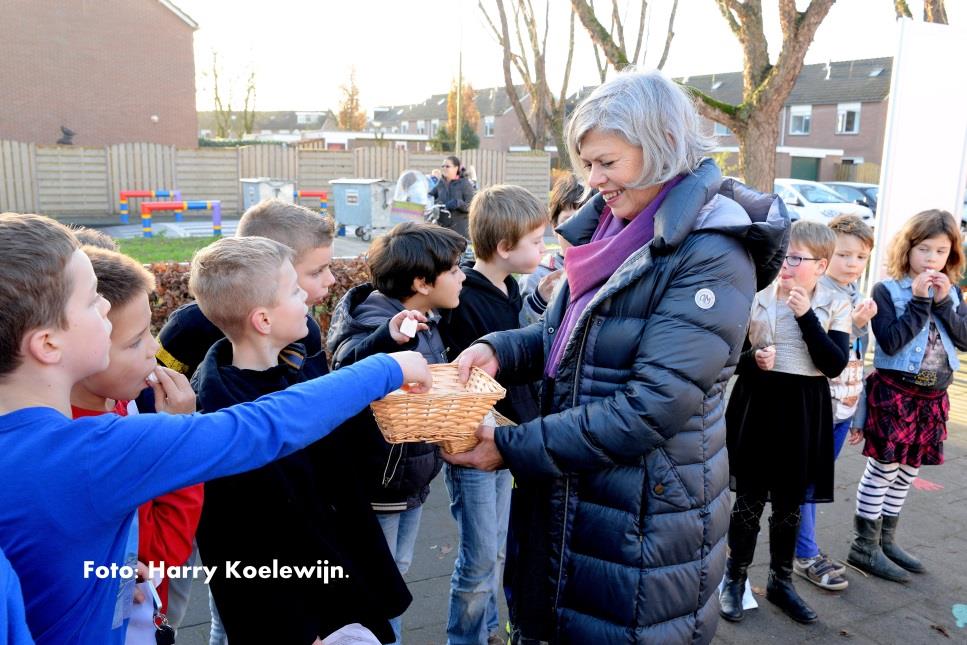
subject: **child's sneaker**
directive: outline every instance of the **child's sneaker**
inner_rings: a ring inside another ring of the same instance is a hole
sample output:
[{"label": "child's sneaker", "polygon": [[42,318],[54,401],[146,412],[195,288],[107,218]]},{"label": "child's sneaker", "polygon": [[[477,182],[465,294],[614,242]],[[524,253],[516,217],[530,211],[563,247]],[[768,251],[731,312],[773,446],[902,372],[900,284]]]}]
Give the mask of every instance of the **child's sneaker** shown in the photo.
[{"label": "child's sneaker", "polygon": [[846,565],[841,562],[831,560],[828,555],[820,551],[819,557],[827,561],[832,568],[831,571],[836,577],[845,577],[847,570]]},{"label": "child's sneaker", "polygon": [[824,589],[836,591],[843,590],[848,586],[848,582],[842,574],[837,573],[837,566],[821,554],[814,558],[795,558],[793,566],[794,572],[816,585]]}]

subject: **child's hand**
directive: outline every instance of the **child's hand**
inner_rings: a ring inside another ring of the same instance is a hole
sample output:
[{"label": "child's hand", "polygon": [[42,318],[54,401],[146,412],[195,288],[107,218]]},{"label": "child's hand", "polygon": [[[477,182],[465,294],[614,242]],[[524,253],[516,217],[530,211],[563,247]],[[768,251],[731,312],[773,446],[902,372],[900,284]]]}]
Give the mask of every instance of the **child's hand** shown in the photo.
[{"label": "child's hand", "polygon": [[[389,327],[390,335],[396,343],[403,345],[410,341],[415,336],[417,332],[428,330],[427,319],[423,313],[416,310],[407,310],[397,313],[389,322]],[[404,323],[408,320],[412,320],[417,324],[409,323]],[[408,335],[406,331],[413,331],[413,335]]]},{"label": "child's hand", "polygon": [[403,387],[412,393],[425,393],[430,390],[432,383],[432,376],[426,360],[420,353],[412,351],[404,351],[387,354],[398,363],[403,373]]},{"label": "child's hand", "polygon": [[537,290],[540,295],[545,302],[548,302],[553,291],[556,285],[564,275],[563,269],[559,269],[546,274],[540,281]]},{"label": "child's hand", "polygon": [[913,295],[919,297],[924,298],[929,297],[929,289],[933,279],[932,277],[934,273],[933,271],[925,270],[915,277],[911,286]]},{"label": "child's hand", "polygon": [[154,392],[155,398],[155,408],[158,413],[179,414],[190,414],[196,412],[196,398],[187,378],[181,373],[159,365],[149,376],[147,380]]},{"label": "child's hand", "polygon": [[790,289],[790,294],[787,301],[789,307],[797,318],[801,317],[810,309],[811,305],[809,297],[806,291],[803,287],[797,286]]},{"label": "child's hand", "polygon": [[854,325],[859,328],[865,327],[876,314],[878,310],[877,306],[874,300],[869,298],[859,303],[853,310],[852,315],[852,320]]},{"label": "child's hand", "polygon": [[862,428],[856,427],[851,427],[848,440],[848,444],[852,446],[858,445],[862,441],[864,437]]},{"label": "child's hand", "polygon": [[774,368],[775,358],[775,347],[771,345],[764,348],[756,350],[755,355],[756,363],[760,370],[766,371],[770,371]]},{"label": "child's hand", "polygon": [[949,297],[949,293],[951,286],[950,278],[943,272],[932,272],[930,275],[930,280],[931,284],[934,288],[934,294],[933,299],[935,303],[941,303]]},{"label": "child's hand", "polygon": [[[146,565],[139,560],[136,568],[137,572],[136,577],[136,582],[142,582],[148,579],[148,569]],[[142,590],[136,586],[133,593],[133,604],[141,604],[145,602],[146,597]]]}]

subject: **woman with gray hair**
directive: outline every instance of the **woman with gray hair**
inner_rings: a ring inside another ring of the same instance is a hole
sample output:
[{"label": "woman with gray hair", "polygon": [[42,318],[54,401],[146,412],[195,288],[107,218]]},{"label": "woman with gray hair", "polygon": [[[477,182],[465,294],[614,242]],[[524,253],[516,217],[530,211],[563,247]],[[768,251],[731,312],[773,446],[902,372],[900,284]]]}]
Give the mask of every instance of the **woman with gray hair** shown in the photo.
[{"label": "woman with gray hair", "polygon": [[598,194],[557,231],[573,245],[566,253],[566,280],[550,302],[543,320],[526,328],[486,335],[457,358],[464,378],[472,365],[525,383],[542,379],[542,417],[520,425],[478,429],[479,445],[470,452],[444,457],[454,463],[486,469],[510,467],[517,484],[513,528],[520,546],[509,602],[517,643],[706,643],[712,639],[717,621],[716,587],[722,578],[730,511],[723,396],[741,351],[754,294],[778,274],[788,237],[788,218],[781,200],[726,180],[706,154],[712,148],[688,95],[661,73],[625,71],[596,89],[572,114],[566,133],[570,156]]}]

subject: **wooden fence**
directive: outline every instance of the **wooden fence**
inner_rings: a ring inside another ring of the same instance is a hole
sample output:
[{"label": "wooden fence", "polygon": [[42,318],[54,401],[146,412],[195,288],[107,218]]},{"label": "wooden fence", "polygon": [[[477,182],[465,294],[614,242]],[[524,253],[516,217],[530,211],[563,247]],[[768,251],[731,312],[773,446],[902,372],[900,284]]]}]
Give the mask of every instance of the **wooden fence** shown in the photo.
[{"label": "wooden fence", "polygon": [[839,164],[836,168],[836,181],[845,181],[878,184],[880,179],[880,165],[872,163],[864,163],[860,164]]},{"label": "wooden fence", "polygon": [[[258,145],[229,148],[176,149],[172,146],[146,143],[117,144],[105,147],[47,146],[0,140],[0,211],[37,212],[53,215],[118,214],[118,193],[122,190],[180,189],[183,199],[219,199],[226,215],[238,214],[242,204],[240,178],[267,177],[292,181],[301,189],[328,189],[330,180],[347,177],[396,179],[408,167],[427,173],[440,166],[446,153],[414,153],[389,147],[360,148],[350,151],[329,151],[280,145]],[[550,186],[550,159],[546,154],[469,150],[462,155],[464,166],[474,169],[480,187],[501,183],[520,184],[546,203]],[[137,213],[137,204],[131,204],[131,213]]]}]

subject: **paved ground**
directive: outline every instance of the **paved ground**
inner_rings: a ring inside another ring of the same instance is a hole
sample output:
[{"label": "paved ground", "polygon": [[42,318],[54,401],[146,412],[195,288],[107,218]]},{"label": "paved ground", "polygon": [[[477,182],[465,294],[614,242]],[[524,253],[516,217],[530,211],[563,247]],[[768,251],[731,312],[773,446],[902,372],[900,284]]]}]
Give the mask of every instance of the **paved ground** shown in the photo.
[{"label": "paved ground", "polygon": [[[768,535],[764,518],[756,560],[749,574],[761,608],[748,613],[744,623],[735,625],[720,621],[715,642],[728,645],[763,643],[967,643],[967,432],[967,373],[951,387],[952,406],[950,436],[946,446],[947,464],[923,469],[922,488],[911,491],[899,530],[903,545],[924,559],[929,573],[917,576],[907,585],[889,583],[850,569],[850,588],[840,593],[826,592],[797,577],[797,588],[821,615],[819,623],[805,627],[790,621],[761,596],[768,569]],[[404,642],[414,645],[437,645],[445,642],[448,585],[455,558],[456,527],[449,513],[447,495],[441,478],[436,479],[425,509],[414,561],[407,578],[414,600],[404,619]],[[844,558],[850,543],[855,491],[864,462],[857,449],[846,447],[837,465],[836,502],[820,506],[817,522],[820,546],[835,558]],[[202,645],[208,642],[207,589],[199,581],[195,586],[189,612],[177,639],[180,645]],[[154,228],[171,236],[210,234],[209,222],[198,221],[177,224],[161,221]],[[369,244],[350,236],[335,239],[335,256],[355,256],[365,251]],[[140,235],[139,226],[105,228],[107,233],[121,237]],[[237,220],[224,221],[224,234],[233,235]]]},{"label": "paved ground", "polygon": [[[865,577],[861,572],[849,570],[850,587],[842,593],[828,593],[796,577],[797,588],[821,615],[819,623],[805,627],[789,620],[759,595],[760,608],[749,612],[743,623],[735,625],[720,621],[715,641],[724,645],[764,643],[877,643],[882,644],[967,643],[967,478],[967,425],[951,424],[945,466],[924,469],[923,475],[927,482],[943,486],[939,491],[911,490],[899,532],[903,545],[924,559],[929,571],[902,585]],[[404,642],[413,645],[439,645],[445,642],[448,584],[455,557],[456,527],[449,513],[446,489],[438,477],[426,506],[413,564],[407,578],[414,600],[404,619]],[[846,447],[837,465],[836,503],[821,506],[817,521],[820,546],[834,557],[844,558],[850,542],[855,490],[864,462],[857,449]],[[189,613],[179,635],[178,644],[201,645],[207,644],[208,624],[207,594],[203,583],[196,583]],[[768,563],[768,533],[764,528],[750,575],[754,590],[761,594],[765,585]],[[952,611],[959,603],[962,620],[960,628]],[[958,408],[967,407],[967,397]]]}]

